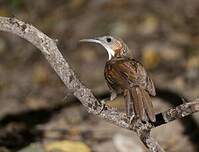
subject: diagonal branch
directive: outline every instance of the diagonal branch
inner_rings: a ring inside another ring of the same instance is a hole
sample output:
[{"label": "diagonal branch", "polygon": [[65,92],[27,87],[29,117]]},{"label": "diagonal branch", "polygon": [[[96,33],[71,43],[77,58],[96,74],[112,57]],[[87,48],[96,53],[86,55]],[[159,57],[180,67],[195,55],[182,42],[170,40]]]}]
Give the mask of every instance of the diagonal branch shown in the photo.
[{"label": "diagonal branch", "polygon": [[13,33],[25,39],[31,43],[41,51],[47,60],[66,86],[80,101],[89,113],[95,114],[102,118],[107,120],[112,123],[118,126],[131,130],[135,131],[143,142],[148,148],[152,152],[162,152],[164,151],[158,143],[152,138],[150,134],[150,130],[155,126],[160,126],[158,125],[164,124],[175,119],[180,118],[195,112],[199,111],[199,102],[190,103],[184,104],[179,106],[174,109],[171,109],[166,112],[161,113],[157,115],[158,120],[156,124],[147,123],[143,123],[139,120],[135,120],[131,125],[129,122],[129,118],[123,113],[119,112],[115,109],[108,107],[99,114],[100,110],[101,110],[101,106],[98,101],[94,96],[90,89],[84,86],[77,77],[58,49],[55,41],[31,25],[23,22],[14,18],[0,17],[0,31],[5,31]]},{"label": "diagonal branch", "polygon": [[155,127],[165,124],[169,122],[177,119],[180,118],[190,115],[194,113],[199,112],[199,98],[192,101],[193,102],[188,102],[180,105],[174,108],[172,108],[164,112],[160,113],[156,115],[157,121],[154,125]]}]

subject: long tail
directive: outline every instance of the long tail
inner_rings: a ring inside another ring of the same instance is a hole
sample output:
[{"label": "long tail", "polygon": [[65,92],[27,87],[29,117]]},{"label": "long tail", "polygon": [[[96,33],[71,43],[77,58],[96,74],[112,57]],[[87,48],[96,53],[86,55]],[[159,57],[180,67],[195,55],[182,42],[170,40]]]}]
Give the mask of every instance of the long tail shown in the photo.
[{"label": "long tail", "polygon": [[139,87],[134,87],[128,90],[126,89],[124,93],[124,95],[126,103],[127,115],[130,116],[134,114],[136,114],[134,115],[143,121],[147,121],[149,120],[153,122],[155,122],[156,121],[155,114],[151,99],[148,93],[148,92],[143,89]]},{"label": "long tail", "polygon": [[131,116],[136,114],[134,112],[132,98],[130,90],[126,89],[124,92],[124,99],[126,103],[126,113],[129,118]]}]

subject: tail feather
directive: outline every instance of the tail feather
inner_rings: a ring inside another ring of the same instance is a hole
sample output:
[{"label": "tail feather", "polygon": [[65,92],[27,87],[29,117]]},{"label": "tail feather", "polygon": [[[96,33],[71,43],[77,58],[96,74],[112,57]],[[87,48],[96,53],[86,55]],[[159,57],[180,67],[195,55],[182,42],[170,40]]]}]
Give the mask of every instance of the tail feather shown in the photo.
[{"label": "tail feather", "polygon": [[139,104],[138,99],[139,101],[137,93],[135,88],[133,88],[132,87],[131,92],[133,103],[133,108],[136,116],[139,117],[139,108],[140,110],[139,106],[140,108]]},{"label": "tail feather", "polygon": [[141,91],[142,91],[143,102],[145,110],[149,118],[152,122],[155,122],[156,120],[155,114],[153,106],[151,99],[151,98],[148,93],[147,91],[146,93],[146,91],[142,89]]},{"label": "tail feather", "polygon": [[124,99],[126,103],[126,113],[129,118],[131,116],[134,115],[133,106],[132,97],[130,91],[131,90],[126,89],[124,92]]},{"label": "tail feather", "polygon": [[155,115],[153,107],[150,96],[149,95],[145,90],[139,87],[134,87],[129,91],[130,90],[125,91],[126,96],[125,99],[127,107],[127,116],[132,115],[132,111],[134,111],[136,117],[141,119],[142,121],[146,121],[151,120],[149,121],[156,122]]},{"label": "tail feather", "polygon": [[142,93],[140,89],[140,88],[137,87],[136,89],[138,100],[136,101],[140,103],[138,103],[139,105],[139,115],[141,119],[141,120],[146,121],[147,121],[147,117],[145,112],[143,98],[142,97]]},{"label": "tail feather", "polygon": [[133,106],[135,113],[135,115],[139,118],[144,121],[147,121],[147,117],[145,112],[144,107],[142,95],[142,93],[139,87],[135,88],[132,88],[132,92],[131,90],[133,101]]}]

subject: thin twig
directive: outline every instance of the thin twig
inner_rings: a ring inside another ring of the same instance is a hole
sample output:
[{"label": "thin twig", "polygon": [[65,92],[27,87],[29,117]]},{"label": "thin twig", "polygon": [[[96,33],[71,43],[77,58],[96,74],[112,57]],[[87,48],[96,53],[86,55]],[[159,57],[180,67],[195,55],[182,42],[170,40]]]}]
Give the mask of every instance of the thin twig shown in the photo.
[{"label": "thin twig", "polygon": [[[71,92],[77,97],[89,113],[92,113],[104,119],[105,119],[114,124],[127,129],[135,131],[143,142],[148,148],[152,152],[164,152],[161,146],[152,138],[150,134],[150,130],[155,126],[150,123],[143,123],[139,120],[135,120],[131,125],[129,122],[129,118],[123,113],[119,112],[115,109],[108,107],[99,114],[101,107],[98,100],[94,96],[90,89],[84,86],[77,77],[58,49],[55,41],[31,25],[23,22],[14,18],[0,17],[0,31],[5,31],[13,33],[27,40],[40,50],[43,54],[52,67],[53,68],[69,90]],[[162,121],[163,119],[166,123],[172,120],[183,117],[185,116],[184,111],[186,112],[190,107],[185,106],[184,108],[180,108],[176,107],[176,114],[174,117],[172,114],[173,110],[156,115],[160,115],[165,116],[160,119]],[[197,108],[193,108],[191,112],[187,113],[187,115],[198,111],[199,102],[196,102],[195,104]],[[163,124],[164,123],[160,123],[156,126]],[[184,104],[180,106],[183,107]]]},{"label": "thin twig", "polygon": [[164,112],[160,113],[156,115],[157,120],[154,124],[155,127],[162,125],[174,120],[190,115],[199,111],[199,99],[196,99],[191,102],[188,102],[180,105],[174,108],[172,108]]}]

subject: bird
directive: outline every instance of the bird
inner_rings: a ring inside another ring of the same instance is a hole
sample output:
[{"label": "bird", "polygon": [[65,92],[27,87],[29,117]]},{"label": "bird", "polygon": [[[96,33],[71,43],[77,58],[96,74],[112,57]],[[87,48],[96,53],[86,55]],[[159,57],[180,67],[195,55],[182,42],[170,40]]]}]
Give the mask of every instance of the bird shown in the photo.
[{"label": "bird", "polygon": [[152,80],[148,75],[144,67],[140,62],[135,59],[128,56],[129,49],[122,39],[111,36],[102,36],[100,37],[85,39],[81,39],[80,42],[88,42],[95,43],[99,44],[105,48],[108,54],[108,60],[105,65],[104,72],[104,76],[111,93],[110,98],[102,100],[103,106],[109,100],[111,101],[118,97],[118,95],[123,95],[126,107],[126,114],[128,118],[129,116],[131,121],[135,119],[135,118],[140,120],[143,122],[156,122],[155,111],[152,103],[151,96],[155,96],[156,94],[155,88],[154,84]]}]

